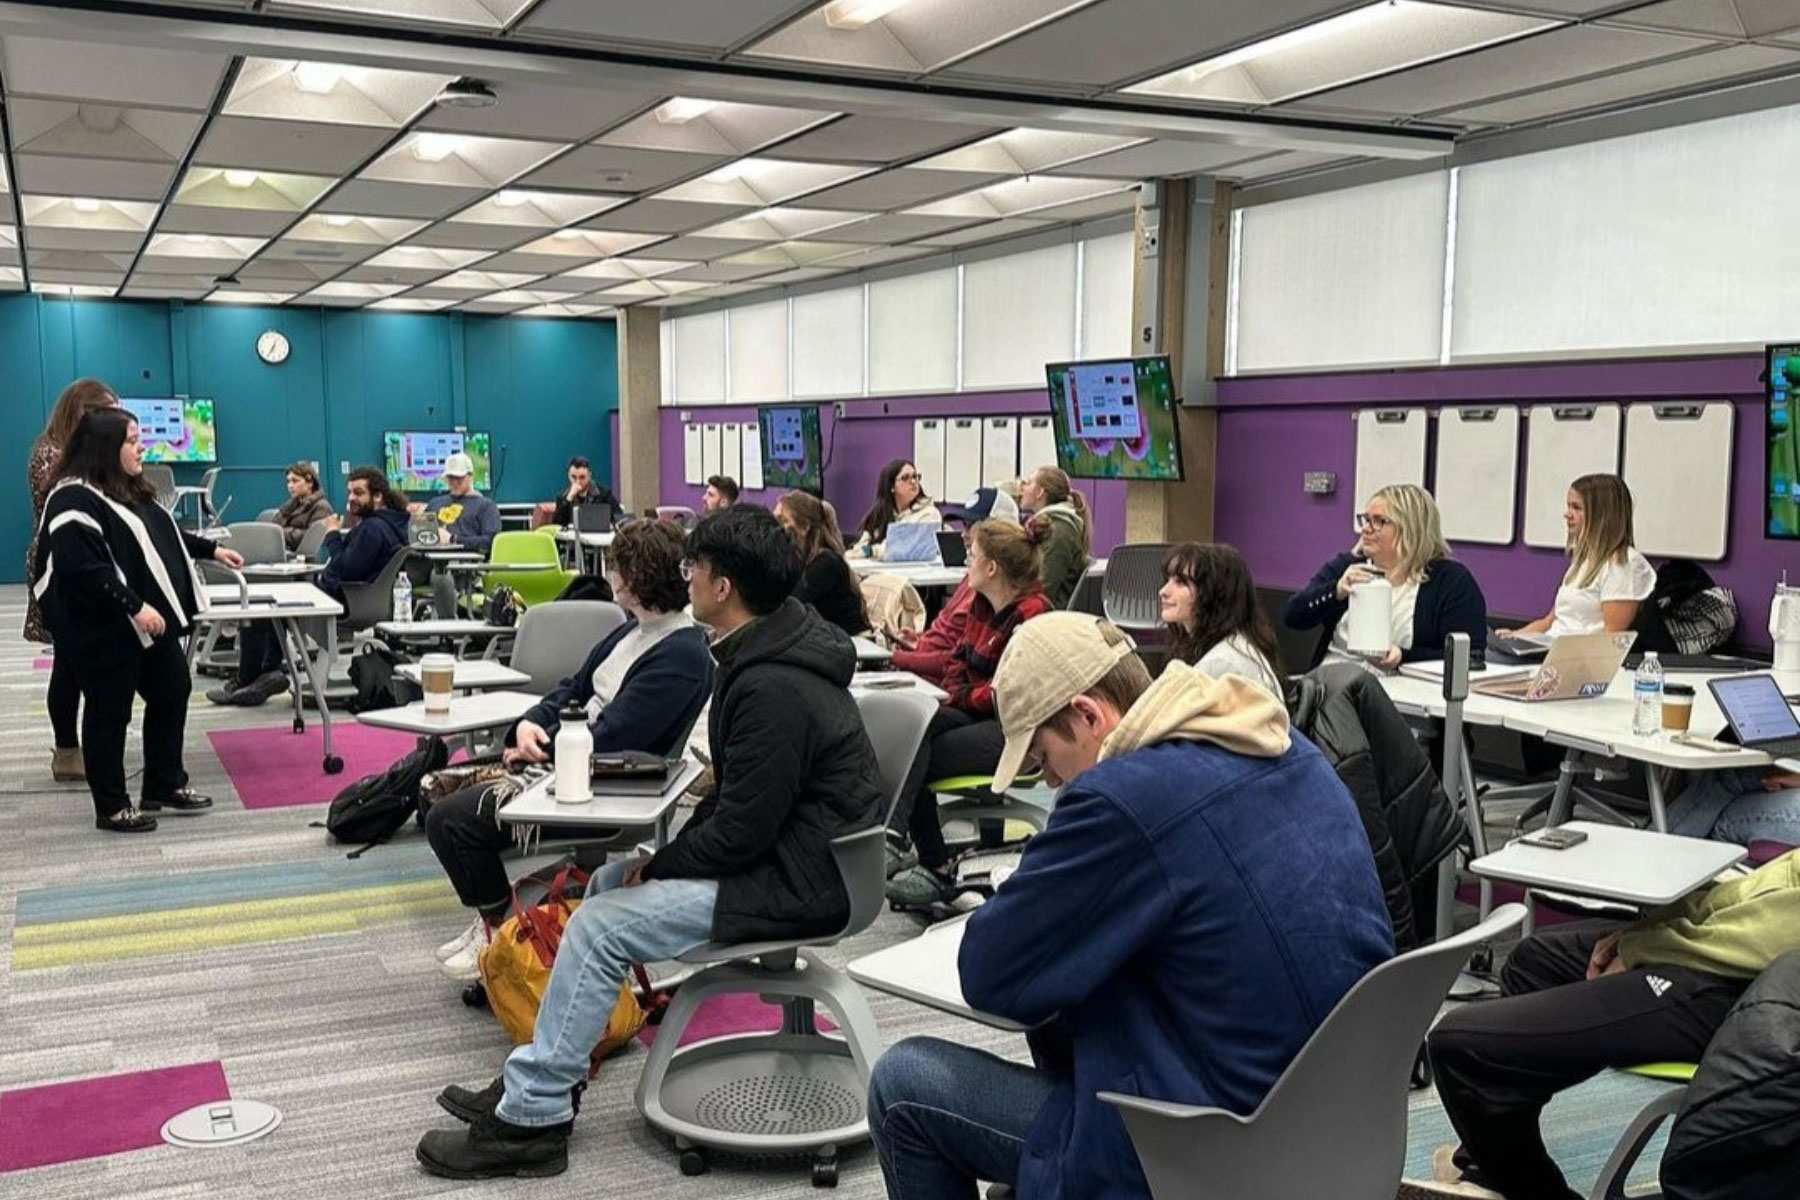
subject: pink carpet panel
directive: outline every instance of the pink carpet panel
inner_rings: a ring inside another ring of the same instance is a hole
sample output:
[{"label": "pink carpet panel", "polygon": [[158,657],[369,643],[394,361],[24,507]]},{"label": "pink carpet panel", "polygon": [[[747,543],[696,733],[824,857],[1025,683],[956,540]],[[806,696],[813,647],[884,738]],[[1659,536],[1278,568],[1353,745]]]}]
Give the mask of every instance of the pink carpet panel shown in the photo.
[{"label": "pink carpet panel", "polygon": [[287,724],[263,728],[216,730],[207,735],[245,809],[261,809],[328,802],[348,784],[368,774],[383,771],[415,747],[415,738],[407,733],[364,726],[348,720],[333,720],[333,750],[346,762],[342,774],[324,775],[322,732],[315,720],[309,720],[305,733],[295,735]]},{"label": "pink carpet panel", "polygon": [[231,1098],[222,1063],[213,1061],[55,1083],[0,1092],[0,1173],[88,1159],[161,1145],[160,1128],[170,1117],[198,1105]]}]

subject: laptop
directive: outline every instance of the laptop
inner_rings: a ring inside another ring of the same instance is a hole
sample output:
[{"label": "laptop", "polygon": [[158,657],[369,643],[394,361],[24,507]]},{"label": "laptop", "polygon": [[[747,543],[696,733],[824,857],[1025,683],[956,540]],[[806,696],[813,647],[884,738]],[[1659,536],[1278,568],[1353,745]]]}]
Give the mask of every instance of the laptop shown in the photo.
[{"label": "laptop", "polygon": [[1516,634],[1507,638],[1492,636],[1487,640],[1487,657],[1504,662],[1523,663],[1542,662],[1557,639],[1550,634]]},{"label": "laptop", "polygon": [[1598,697],[1606,692],[1637,636],[1634,631],[1563,635],[1555,639],[1544,661],[1532,670],[1510,672],[1484,679],[1471,685],[1471,692],[1494,697],[1531,702]]},{"label": "laptop", "polygon": [[944,566],[953,568],[966,566],[967,556],[967,544],[961,532],[941,531],[937,535],[938,548]]},{"label": "laptop", "polygon": [[1777,759],[1800,757],[1800,725],[1775,679],[1766,673],[1709,680],[1707,684],[1724,715],[1730,730],[1742,746],[1762,751]]},{"label": "laptop", "polygon": [[572,512],[573,524],[576,531],[582,533],[605,533],[613,530],[612,506],[602,502],[585,502],[575,506]]},{"label": "laptop", "polygon": [[933,562],[938,556],[937,528],[929,523],[914,523],[908,524],[892,523],[887,530],[883,555],[884,560],[889,563]]}]

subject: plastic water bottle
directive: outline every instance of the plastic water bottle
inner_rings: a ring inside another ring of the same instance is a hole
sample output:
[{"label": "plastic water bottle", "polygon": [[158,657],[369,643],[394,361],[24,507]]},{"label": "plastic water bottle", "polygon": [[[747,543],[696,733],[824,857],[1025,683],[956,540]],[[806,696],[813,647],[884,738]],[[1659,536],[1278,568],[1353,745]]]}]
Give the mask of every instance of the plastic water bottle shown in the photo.
[{"label": "plastic water bottle", "polygon": [[1647,736],[1656,734],[1661,728],[1661,709],[1664,681],[1664,673],[1656,652],[1648,651],[1644,656],[1634,678],[1634,701],[1632,723],[1632,732],[1636,735]]},{"label": "plastic water bottle", "polygon": [[403,573],[397,577],[392,589],[392,601],[393,607],[392,620],[396,623],[403,624],[410,623],[412,619],[412,589],[409,578]]}]

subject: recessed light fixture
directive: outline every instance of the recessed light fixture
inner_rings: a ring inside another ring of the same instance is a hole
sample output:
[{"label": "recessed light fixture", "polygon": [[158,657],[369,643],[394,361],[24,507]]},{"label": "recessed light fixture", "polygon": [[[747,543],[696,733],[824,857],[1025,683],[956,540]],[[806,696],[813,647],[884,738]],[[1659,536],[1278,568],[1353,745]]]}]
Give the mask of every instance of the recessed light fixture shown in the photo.
[{"label": "recessed light fixture", "polygon": [[494,194],[493,202],[496,206],[504,208],[512,208],[522,206],[528,202],[529,197],[526,193],[511,189],[504,189]]},{"label": "recessed light fixture", "polygon": [[185,241],[191,244],[201,244],[207,241],[209,235],[202,233],[188,233],[184,235]]},{"label": "recessed light fixture", "polygon": [[253,186],[258,180],[258,173],[252,170],[228,169],[223,172],[224,181],[230,187],[237,189],[247,189]]},{"label": "recessed light fixture", "polygon": [[740,181],[744,174],[744,166],[741,159],[724,165],[708,173],[704,178],[706,182],[721,184],[728,184]]},{"label": "recessed light fixture", "polygon": [[573,240],[580,236],[580,231],[573,229],[561,229],[554,231],[551,235],[553,239],[563,241]]},{"label": "recessed light fixture", "polygon": [[97,199],[82,197],[72,199],[71,204],[76,211],[84,213],[97,213],[101,206]]},{"label": "recessed light fixture", "polygon": [[904,5],[908,0],[835,0],[825,6],[824,15],[827,25],[833,29],[849,31],[859,30],[891,13]]},{"label": "recessed light fixture", "polygon": [[351,224],[353,219],[351,216],[339,214],[331,214],[326,216],[326,222],[328,226],[340,228],[346,227]]},{"label": "recessed light fixture", "polygon": [[300,91],[315,95],[329,94],[342,78],[342,68],[335,64],[312,62],[297,62],[292,71],[295,85]]},{"label": "recessed light fixture", "polygon": [[659,123],[681,125],[704,115],[716,107],[718,102],[705,99],[682,97],[675,97],[659,106],[654,112]]},{"label": "recessed light fixture", "polygon": [[435,133],[419,133],[415,137],[411,147],[413,156],[422,162],[433,163],[440,162],[450,155],[458,146],[460,139],[450,135]]}]

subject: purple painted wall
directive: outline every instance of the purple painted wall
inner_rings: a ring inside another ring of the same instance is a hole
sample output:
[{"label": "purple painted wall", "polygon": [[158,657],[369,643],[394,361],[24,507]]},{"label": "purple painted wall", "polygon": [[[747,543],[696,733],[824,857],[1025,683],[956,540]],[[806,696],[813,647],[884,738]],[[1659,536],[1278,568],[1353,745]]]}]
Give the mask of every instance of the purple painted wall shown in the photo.
[{"label": "purple painted wall", "polygon": [[[1377,404],[1442,406],[1474,402],[1532,403],[1568,399],[1644,400],[1662,398],[1729,400],[1738,408],[1727,557],[1705,567],[1737,596],[1741,617],[1738,637],[1746,644],[1767,648],[1766,611],[1774,583],[1786,566],[1800,574],[1800,545],[1762,537],[1764,470],[1761,358],[1753,355],[1672,360],[1629,360],[1223,380],[1219,386],[1215,536],[1245,552],[1259,584],[1283,587],[1302,585],[1329,557],[1350,547],[1354,478],[1353,410]],[[1475,573],[1494,612],[1537,616],[1548,610],[1565,565],[1561,552],[1526,547],[1519,540],[1508,546],[1453,544],[1453,553]],[[1307,496],[1300,485],[1304,471],[1332,471],[1340,478],[1333,496]]]},{"label": "purple painted wall", "polygon": [[[911,454],[914,419],[927,417],[1037,415],[1048,413],[1048,397],[1043,390],[1004,393],[846,400],[846,418],[839,420],[829,403],[821,404],[821,434],[829,458],[824,480],[826,495],[847,527],[858,524],[871,503],[880,468],[891,458]],[[700,508],[703,488],[686,486],[682,412],[690,413],[693,421],[741,421],[754,416],[754,406],[685,406],[661,409],[660,452],[661,502]],[[1126,484],[1116,481],[1080,480],[1075,485],[1086,496],[1093,515],[1092,545],[1095,556],[1103,556],[1124,539]],[[770,506],[780,497],[775,489],[745,490],[743,499]],[[966,496],[936,498],[960,503]]]}]

